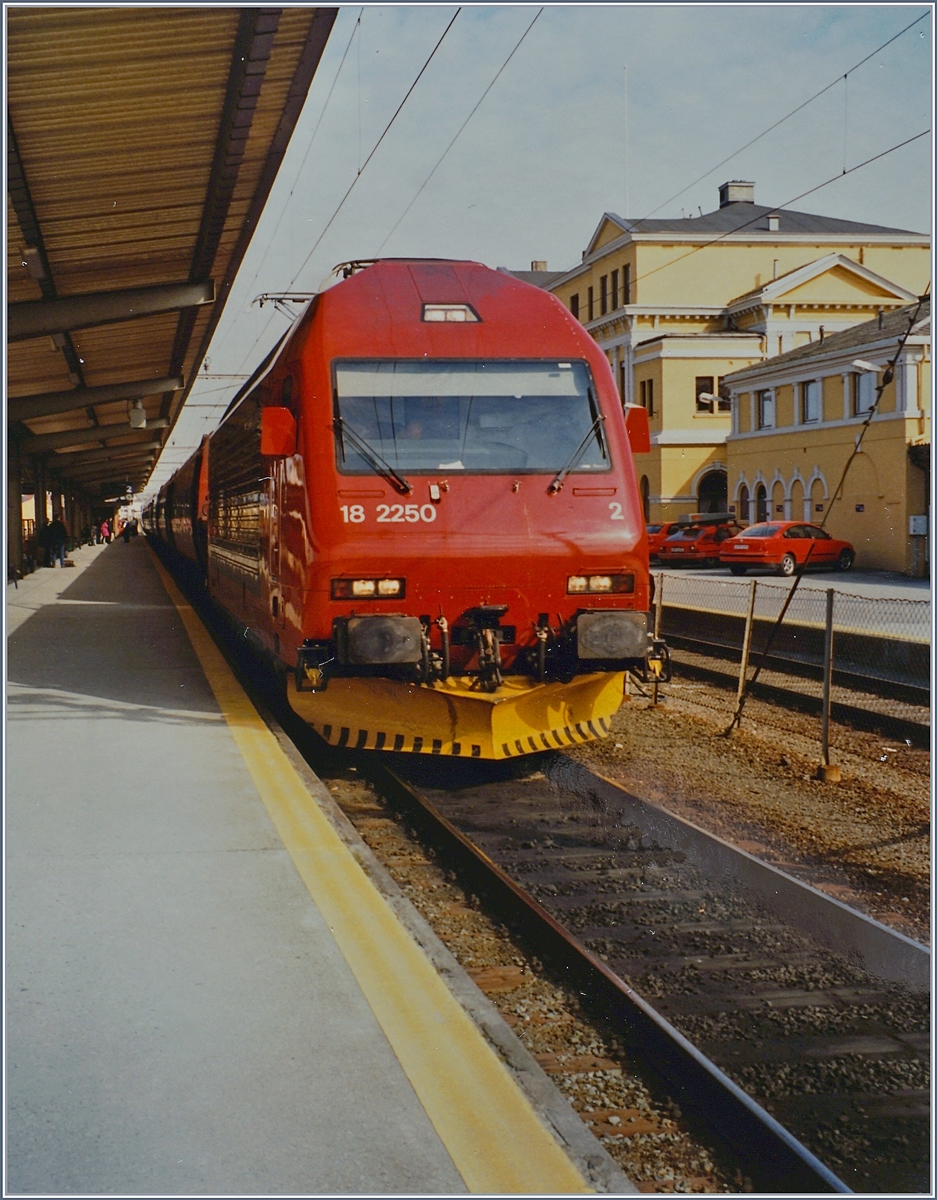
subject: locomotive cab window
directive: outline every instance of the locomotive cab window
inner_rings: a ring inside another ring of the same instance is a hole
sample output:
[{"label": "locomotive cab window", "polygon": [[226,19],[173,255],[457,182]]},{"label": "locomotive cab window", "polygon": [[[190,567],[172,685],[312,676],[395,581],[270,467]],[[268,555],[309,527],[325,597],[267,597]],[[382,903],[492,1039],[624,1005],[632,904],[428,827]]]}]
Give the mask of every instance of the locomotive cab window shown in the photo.
[{"label": "locomotive cab window", "polygon": [[374,472],[365,448],[399,472],[542,473],[560,470],[575,456],[574,472],[597,472],[611,469],[607,444],[601,432],[600,414],[589,370],[583,362],[417,360],[343,361],[333,365],[339,471],[350,475]]}]

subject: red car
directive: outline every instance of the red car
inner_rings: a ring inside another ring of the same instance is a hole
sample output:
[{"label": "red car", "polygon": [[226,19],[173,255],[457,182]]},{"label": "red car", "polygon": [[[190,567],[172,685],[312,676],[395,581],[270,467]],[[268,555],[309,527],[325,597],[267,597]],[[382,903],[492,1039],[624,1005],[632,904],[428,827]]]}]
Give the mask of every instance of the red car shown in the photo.
[{"label": "red car", "polygon": [[678,529],[678,522],[669,522],[661,524],[646,524],[646,531],[648,538],[648,549],[650,558],[656,558],[660,547],[666,538]]},{"label": "red car", "polygon": [[789,577],[801,570],[814,567],[848,571],[855,561],[855,552],[851,543],[833,538],[818,526],[801,522],[785,521],[755,524],[723,543],[720,552],[720,562],[729,567],[732,574],[743,575],[750,566],[774,567],[780,575]]},{"label": "red car", "polygon": [[662,542],[657,552],[658,559],[662,564],[673,565],[692,563],[697,565],[714,566],[719,564],[721,545],[736,533],[741,532],[741,526],[732,514],[696,514],[691,518],[678,521],[674,530]]}]

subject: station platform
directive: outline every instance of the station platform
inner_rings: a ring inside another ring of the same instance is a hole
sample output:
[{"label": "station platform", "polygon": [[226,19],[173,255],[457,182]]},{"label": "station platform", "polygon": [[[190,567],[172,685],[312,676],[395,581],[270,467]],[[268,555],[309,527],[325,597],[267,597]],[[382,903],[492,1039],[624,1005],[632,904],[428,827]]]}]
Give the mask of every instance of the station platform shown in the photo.
[{"label": "station platform", "polygon": [[142,538],[74,551],[76,569],[42,569],[8,590],[7,864],[7,1194],[155,1194],[578,1193],[595,1190],[328,820],[314,790],[253,706],[210,638]]}]

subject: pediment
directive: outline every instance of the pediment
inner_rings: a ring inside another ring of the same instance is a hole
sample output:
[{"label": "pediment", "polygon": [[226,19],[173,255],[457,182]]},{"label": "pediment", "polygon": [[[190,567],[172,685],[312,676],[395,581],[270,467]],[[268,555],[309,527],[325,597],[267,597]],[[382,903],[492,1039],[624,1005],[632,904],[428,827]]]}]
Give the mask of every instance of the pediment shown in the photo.
[{"label": "pediment", "polygon": [[906,290],[877,277],[871,279],[841,264],[837,265],[794,287],[775,294],[772,298],[772,303],[830,303],[839,304],[881,302],[906,304],[914,299]]},{"label": "pediment", "polygon": [[732,301],[727,307],[728,311],[764,304],[852,304],[865,305],[879,303],[891,305],[913,303],[917,297],[900,285],[881,276],[842,254],[834,253],[808,263]]},{"label": "pediment", "polygon": [[586,249],[586,256],[591,254],[619,238],[627,231],[627,224],[613,214],[605,213],[595,231]]}]

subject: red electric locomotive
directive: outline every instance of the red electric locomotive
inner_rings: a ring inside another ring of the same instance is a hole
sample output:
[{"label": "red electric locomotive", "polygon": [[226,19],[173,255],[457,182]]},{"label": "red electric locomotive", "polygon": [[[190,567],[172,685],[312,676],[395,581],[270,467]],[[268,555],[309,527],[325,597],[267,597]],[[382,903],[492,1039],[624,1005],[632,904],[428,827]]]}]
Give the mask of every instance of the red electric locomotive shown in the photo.
[{"label": "red electric locomotive", "polygon": [[510,757],[602,737],[623,696],[624,670],[659,666],[662,650],[649,640],[647,614],[650,603],[647,539],[630,449],[648,449],[645,410],[629,408],[626,422],[607,359],[579,323],[550,294],[472,262],[384,260],[347,267],[345,280],[318,296],[290,334],[239,393],[218,429],[164,488],[146,513],[145,528],[203,570],[210,594],[280,666],[293,708],[332,745],[486,758]]}]

